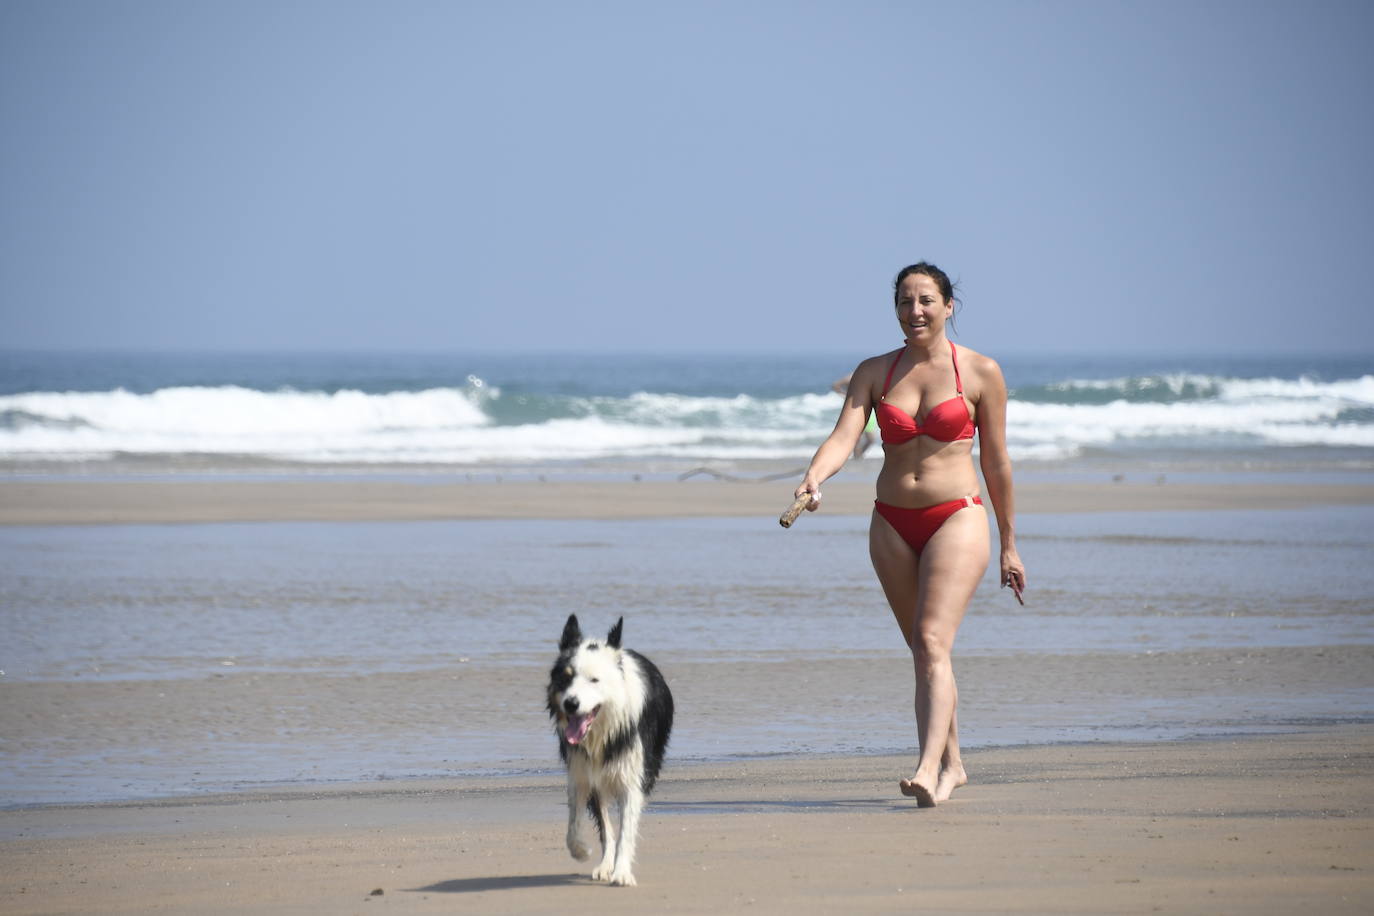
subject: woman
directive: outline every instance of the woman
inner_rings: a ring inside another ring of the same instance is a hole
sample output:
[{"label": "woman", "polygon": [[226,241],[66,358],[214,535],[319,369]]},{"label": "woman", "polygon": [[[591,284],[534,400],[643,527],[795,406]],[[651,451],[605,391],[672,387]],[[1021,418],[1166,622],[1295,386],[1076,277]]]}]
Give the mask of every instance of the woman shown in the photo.
[{"label": "woman", "polygon": [[811,493],[810,511],[819,507],[822,483],[838,471],[850,455],[872,411],[876,411],[884,450],[869,538],[872,564],[913,658],[916,678],[915,707],[921,754],[914,774],[900,782],[901,791],[926,808],[949,798],[953,790],[967,782],[957,737],[957,690],[950,657],[955,635],[990,558],[988,525],[971,456],[974,430],[981,436],[980,464],[1000,534],[1001,580],[1020,599],[1026,576],[1015,546],[1012,476],[1005,440],[1006,387],[999,365],[992,359],[949,341],[945,333],[957,300],[946,273],[924,262],[903,268],[893,284],[896,315],[906,340],[903,349],[865,360],[854,370],[836,427],[816,453],[795,496]]}]

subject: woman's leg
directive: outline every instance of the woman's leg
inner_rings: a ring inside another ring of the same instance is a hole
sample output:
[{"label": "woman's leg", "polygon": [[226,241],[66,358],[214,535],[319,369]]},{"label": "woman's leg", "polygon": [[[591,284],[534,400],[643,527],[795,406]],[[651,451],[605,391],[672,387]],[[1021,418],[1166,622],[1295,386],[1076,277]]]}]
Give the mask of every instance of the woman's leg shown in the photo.
[{"label": "woman's leg", "polygon": [[870,529],[870,552],[874,568],[913,657],[916,674],[915,710],[922,754],[916,775],[902,782],[903,793],[916,796],[922,805],[946,799],[955,787],[966,782],[958,747],[956,707],[957,695],[950,658],[954,636],[971,597],[986,568],[989,552],[986,516],[980,506],[956,512],[943,524],[919,556],[876,511]]},{"label": "woman's leg", "polygon": [[961,754],[958,742],[957,725],[958,691],[954,683],[954,707],[944,753],[941,759],[941,766],[934,795],[934,799],[937,803],[949,799],[954,789],[967,784],[967,776],[962,764]]},{"label": "woman's leg", "polygon": [[[907,783],[920,802],[934,804],[960,784],[965,781],[957,743],[957,689],[952,666],[952,645],[969,603],[987,567],[990,547],[986,513],[981,507],[968,507],[952,515],[928,542],[921,556],[912,649],[916,675],[918,706],[925,706],[921,736],[921,756],[916,772]],[[944,788],[939,785],[941,772],[949,771]]]},{"label": "woman's leg", "polygon": [[[870,528],[870,554],[874,567],[907,646],[916,658],[916,649],[913,645],[916,627],[919,584],[918,573],[920,556],[880,513],[874,511]],[[957,734],[957,691],[956,687],[956,714],[952,715],[940,772],[934,795],[936,801],[947,799],[953,789],[967,781],[961,762]],[[926,735],[926,693],[919,679],[913,700],[918,736]],[[909,780],[902,780],[901,787],[906,795],[917,794]]]},{"label": "woman's leg", "polygon": [[872,514],[870,526],[870,557],[880,583],[901,631],[905,644],[911,648],[915,621],[919,556],[876,510]]}]

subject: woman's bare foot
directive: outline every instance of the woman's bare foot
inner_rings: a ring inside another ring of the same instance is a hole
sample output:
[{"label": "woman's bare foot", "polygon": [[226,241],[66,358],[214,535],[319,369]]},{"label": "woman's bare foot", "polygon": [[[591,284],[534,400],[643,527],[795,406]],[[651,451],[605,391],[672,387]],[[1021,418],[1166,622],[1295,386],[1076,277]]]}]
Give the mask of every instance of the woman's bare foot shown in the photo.
[{"label": "woman's bare foot", "polygon": [[900,789],[903,795],[916,798],[918,807],[933,807],[937,805],[936,797],[929,785],[919,780],[919,776],[914,776],[910,779],[904,779],[899,782]]},{"label": "woman's bare foot", "polygon": [[948,800],[955,789],[968,783],[967,775],[961,763],[942,769],[937,782],[932,804]]}]

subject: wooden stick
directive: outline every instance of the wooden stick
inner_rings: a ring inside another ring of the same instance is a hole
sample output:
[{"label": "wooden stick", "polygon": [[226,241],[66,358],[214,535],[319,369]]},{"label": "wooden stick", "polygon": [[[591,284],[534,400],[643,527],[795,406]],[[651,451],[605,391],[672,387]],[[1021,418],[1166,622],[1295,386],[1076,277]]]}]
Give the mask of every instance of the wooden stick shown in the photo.
[{"label": "wooden stick", "polygon": [[801,512],[805,510],[812,500],[813,494],[807,492],[797,497],[789,508],[780,516],[779,521],[780,525],[784,528],[789,528],[797,518]]}]

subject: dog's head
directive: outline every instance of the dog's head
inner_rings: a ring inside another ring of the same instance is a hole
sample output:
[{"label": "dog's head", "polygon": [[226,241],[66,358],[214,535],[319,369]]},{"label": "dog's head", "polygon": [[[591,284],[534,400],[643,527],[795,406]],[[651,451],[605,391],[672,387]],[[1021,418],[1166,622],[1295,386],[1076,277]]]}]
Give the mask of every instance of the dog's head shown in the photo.
[{"label": "dog's head", "polygon": [[559,645],[560,654],[551,672],[548,696],[548,709],[564,740],[572,746],[582,743],[607,704],[623,703],[625,688],[621,640],[623,617],[619,619],[603,643],[584,638],[574,613],[567,620]]}]

